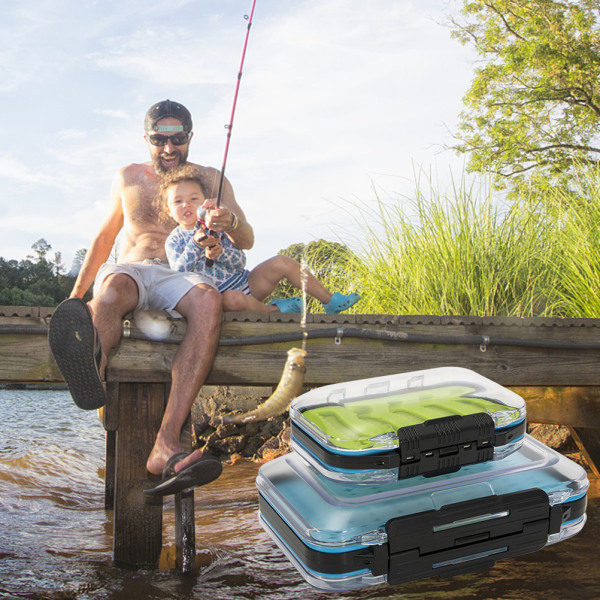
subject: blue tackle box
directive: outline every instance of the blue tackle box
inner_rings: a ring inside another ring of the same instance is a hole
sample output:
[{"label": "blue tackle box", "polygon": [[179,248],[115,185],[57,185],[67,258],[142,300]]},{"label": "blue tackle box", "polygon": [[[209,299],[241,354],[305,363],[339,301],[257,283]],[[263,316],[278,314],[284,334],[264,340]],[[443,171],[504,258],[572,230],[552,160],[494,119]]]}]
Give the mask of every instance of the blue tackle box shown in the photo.
[{"label": "blue tackle box", "polygon": [[385,582],[393,585],[437,575],[447,577],[492,566],[500,560],[535,551],[575,535],[584,527],[588,479],[582,467],[526,434],[521,447],[503,460],[465,466],[457,473],[426,477],[421,475],[384,484],[357,484],[328,479],[293,452],[262,465],[257,476],[259,495],[259,518],[263,527],[307,582],[316,588],[329,591],[342,591]]},{"label": "blue tackle box", "polygon": [[526,409],[524,400],[512,391],[468,369],[455,367],[443,367],[347,382],[319,387],[292,400],[290,408],[292,447],[325,476],[333,479],[367,483],[392,481],[418,475],[457,471],[465,465],[504,458],[519,448],[526,430]]}]

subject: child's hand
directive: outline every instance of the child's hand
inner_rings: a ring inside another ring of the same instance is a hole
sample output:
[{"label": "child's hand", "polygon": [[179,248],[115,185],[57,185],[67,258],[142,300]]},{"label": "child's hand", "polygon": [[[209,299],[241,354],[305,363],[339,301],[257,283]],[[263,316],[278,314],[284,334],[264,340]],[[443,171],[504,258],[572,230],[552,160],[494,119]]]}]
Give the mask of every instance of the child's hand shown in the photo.
[{"label": "child's hand", "polygon": [[211,246],[207,248],[206,247],[205,254],[206,258],[214,261],[215,260],[219,258],[219,257],[222,253],[222,246],[218,243],[216,244]]},{"label": "child's hand", "polygon": [[200,229],[194,234],[194,242],[200,247],[205,249],[217,245],[219,242],[219,237],[211,234],[208,235]]},{"label": "child's hand", "polygon": [[211,234],[205,234],[202,230],[198,230],[194,235],[194,242],[201,248],[205,250],[205,257],[214,261],[216,259],[222,254],[222,248],[219,242],[219,237]]}]

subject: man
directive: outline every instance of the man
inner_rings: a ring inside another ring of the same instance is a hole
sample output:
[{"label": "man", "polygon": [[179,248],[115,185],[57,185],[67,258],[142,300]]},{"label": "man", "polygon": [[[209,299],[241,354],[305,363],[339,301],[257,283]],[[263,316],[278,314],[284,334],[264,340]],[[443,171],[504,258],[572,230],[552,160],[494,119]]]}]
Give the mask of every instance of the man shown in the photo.
[{"label": "man", "polygon": [[[187,162],[189,144],[193,135],[191,114],[181,103],[165,100],[152,106],[146,113],[144,127],[151,160],[142,164],[132,164],[118,171],[111,189],[109,214],[92,242],[69,298],[57,308],[50,323],[49,340],[52,351],[76,404],[83,409],[95,409],[104,405],[106,398],[102,380],[110,351],[120,340],[122,316],[135,309],[174,310],[187,319],[187,331],[172,364],[172,384],[163,420],[145,467],[150,473],[163,476],[163,481],[145,492],[160,495],[172,494],[214,480],[221,472],[221,462],[198,451],[182,454],[179,440],[182,428],[197,394],[211,368],[218,342],[221,319],[221,299],[219,293],[202,276],[192,273],[176,273],[169,269],[164,247],[165,239],[175,225],[162,209],[157,199],[160,175]],[[215,232],[227,231],[239,248],[248,249],[254,245],[254,234],[234,196],[231,185],[225,179],[220,208],[208,212],[205,218],[208,227]],[[216,197],[220,174],[216,169],[196,165],[213,185]],[[119,263],[105,263],[120,232]],[[94,280],[94,296],[88,307],[81,299]]]}]

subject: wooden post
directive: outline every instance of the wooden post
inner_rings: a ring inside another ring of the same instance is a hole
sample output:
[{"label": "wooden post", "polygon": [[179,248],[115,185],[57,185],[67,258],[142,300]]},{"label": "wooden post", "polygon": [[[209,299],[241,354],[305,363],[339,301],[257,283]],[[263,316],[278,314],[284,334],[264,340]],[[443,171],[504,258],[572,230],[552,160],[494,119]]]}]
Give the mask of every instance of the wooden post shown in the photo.
[{"label": "wooden post", "polygon": [[114,510],[115,479],[116,461],[116,431],[118,427],[118,396],[119,384],[114,382],[108,382],[106,387],[107,391],[107,401],[106,405],[99,415],[106,431],[105,462],[105,510]]},{"label": "wooden post", "polygon": [[143,495],[143,489],[151,486],[145,466],[147,458],[153,446],[163,416],[166,400],[166,386],[162,383],[123,383],[119,384],[118,414],[119,424],[116,437],[115,501],[114,524],[114,559],[117,564],[138,568],[142,567],[157,568],[162,546],[162,498],[155,499]]},{"label": "wooden post", "polygon": [[116,432],[107,430],[105,436],[105,510],[114,510],[115,479],[116,459]]},{"label": "wooden post", "polygon": [[[176,567],[183,573],[190,573],[193,569],[195,557],[195,523],[194,490],[192,489],[175,495],[175,531],[176,553]],[[192,428],[191,417],[188,418],[183,428],[180,440],[182,448],[187,451],[192,451]]]},{"label": "wooden post", "polygon": [[192,489],[175,495],[175,526],[176,548],[176,567],[183,573],[190,573],[193,569],[195,557],[195,525],[194,502],[194,490]]}]

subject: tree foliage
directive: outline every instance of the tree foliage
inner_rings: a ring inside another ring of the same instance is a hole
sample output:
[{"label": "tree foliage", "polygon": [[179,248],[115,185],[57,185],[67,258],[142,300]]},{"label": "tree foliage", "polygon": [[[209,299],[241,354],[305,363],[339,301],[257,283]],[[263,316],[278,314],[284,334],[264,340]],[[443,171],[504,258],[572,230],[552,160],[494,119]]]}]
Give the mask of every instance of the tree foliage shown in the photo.
[{"label": "tree foliage", "polygon": [[31,246],[36,255],[20,261],[0,258],[0,305],[13,306],[43,306],[47,307],[56,306],[69,295],[74,283],[74,277],[62,274],[63,266],[60,252],[55,252],[52,261],[47,258],[53,248],[45,239],[40,239]]},{"label": "tree foliage", "polygon": [[461,19],[452,19],[452,35],[464,43],[474,47],[482,59],[482,64],[476,67],[472,84],[464,99],[464,108],[461,114],[456,149],[469,155],[469,169],[476,172],[490,172],[498,176],[499,185],[517,188],[525,182],[547,181],[551,184],[565,184],[574,165],[598,165],[600,160],[600,11],[598,0],[465,0]]}]

